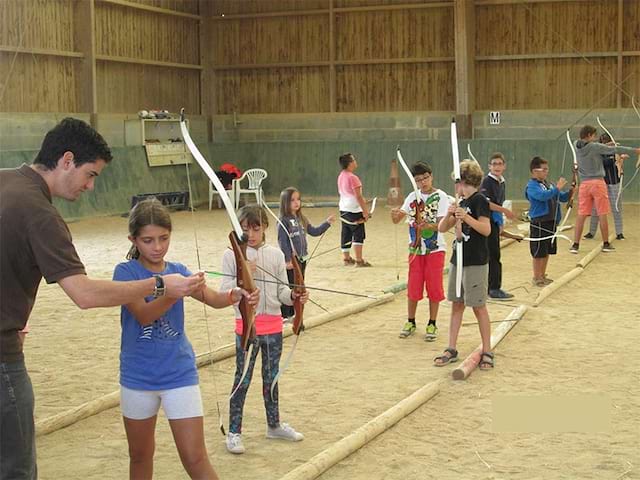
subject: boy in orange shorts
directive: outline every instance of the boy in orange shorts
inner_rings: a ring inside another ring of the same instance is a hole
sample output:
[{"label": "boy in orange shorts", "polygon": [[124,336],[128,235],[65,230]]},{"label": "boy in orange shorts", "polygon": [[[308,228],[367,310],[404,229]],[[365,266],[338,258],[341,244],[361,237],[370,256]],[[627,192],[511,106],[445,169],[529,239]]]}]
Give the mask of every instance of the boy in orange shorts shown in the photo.
[{"label": "boy in orange shorts", "polygon": [[571,253],[577,254],[579,250],[579,243],[583,230],[586,217],[591,215],[591,211],[594,206],[599,218],[603,242],[602,251],[607,252],[615,251],[608,241],[609,236],[607,215],[610,211],[607,187],[604,179],[605,173],[603,164],[602,155],[615,154],[635,154],[640,155],[640,148],[636,148],[620,146],[608,146],[596,141],[596,128],[590,125],[585,125],[580,132],[580,139],[575,142],[580,183],[578,193],[579,205],[575,231],[574,242],[570,250]]}]

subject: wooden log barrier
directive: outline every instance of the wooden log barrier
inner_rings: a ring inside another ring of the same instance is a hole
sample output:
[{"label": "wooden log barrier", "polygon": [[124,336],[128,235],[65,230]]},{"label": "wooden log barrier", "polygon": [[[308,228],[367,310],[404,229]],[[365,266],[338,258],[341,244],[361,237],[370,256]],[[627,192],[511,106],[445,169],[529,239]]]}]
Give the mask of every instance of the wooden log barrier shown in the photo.
[{"label": "wooden log barrier", "polygon": [[[602,252],[602,244],[599,244],[594,248],[584,257],[575,265],[578,267],[584,268]],[[614,241],[616,237],[615,233],[612,233],[609,237],[609,242]]]},{"label": "wooden log barrier", "polygon": [[60,413],[36,422],[35,424],[36,436],[45,435],[65,427],[101,412],[118,406],[120,402],[120,392],[119,390],[82,404],[72,409]]},{"label": "wooden log barrier", "polygon": [[418,408],[439,393],[439,381],[424,386],[377,417],[368,422],[347,436],[332,445],[282,477],[281,480],[310,480],[318,477],[330,468],[356,451]]},{"label": "wooden log barrier", "polygon": [[534,302],[533,305],[535,307],[539,306],[545,299],[557,290],[563,286],[570,282],[583,272],[583,267],[577,267],[566,273],[549,285],[548,285],[541,290]]},{"label": "wooden log barrier", "polygon": [[[35,422],[36,436],[45,435],[70,425],[106,410],[117,407],[120,403],[120,389],[50,417]],[[367,299],[330,312],[313,317],[305,321],[305,328],[309,329],[337,319],[363,311],[369,308],[389,302],[394,298],[393,293],[386,293],[377,298]],[[229,344],[212,351],[197,355],[196,364],[200,367],[235,356],[235,344]],[[282,334],[284,338],[292,335],[291,326],[287,326]]]},{"label": "wooden log barrier", "polygon": [[[491,335],[491,348],[494,349],[513,327],[525,314],[528,307],[525,305],[520,305],[511,311],[507,317],[501,322]],[[482,351],[482,344],[480,344],[472,353],[468,355],[464,361],[451,373],[454,380],[463,380],[467,378],[479,364]]]}]

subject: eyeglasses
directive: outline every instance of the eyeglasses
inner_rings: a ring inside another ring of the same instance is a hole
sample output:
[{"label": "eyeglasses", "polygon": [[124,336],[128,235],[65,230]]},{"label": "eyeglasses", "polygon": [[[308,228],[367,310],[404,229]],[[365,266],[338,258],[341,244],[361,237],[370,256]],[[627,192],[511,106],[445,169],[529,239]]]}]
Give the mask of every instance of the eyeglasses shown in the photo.
[{"label": "eyeglasses", "polygon": [[548,167],[544,167],[542,168],[536,168],[533,170],[538,171],[549,171],[549,168]]},{"label": "eyeglasses", "polygon": [[429,175],[419,176],[415,176],[414,178],[416,182],[416,183],[420,183],[424,181],[429,180],[431,177],[431,175],[427,174]]}]

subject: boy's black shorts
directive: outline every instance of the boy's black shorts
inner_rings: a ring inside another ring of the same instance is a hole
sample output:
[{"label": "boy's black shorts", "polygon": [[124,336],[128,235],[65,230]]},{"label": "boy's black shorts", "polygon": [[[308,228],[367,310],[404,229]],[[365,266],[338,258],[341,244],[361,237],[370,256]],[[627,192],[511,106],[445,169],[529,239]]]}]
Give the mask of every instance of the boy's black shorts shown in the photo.
[{"label": "boy's black shorts", "polygon": [[[550,238],[540,241],[530,241],[530,251],[533,258],[544,258],[550,255],[555,255],[557,251],[557,237],[552,240]],[[555,232],[557,226],[555,222],[550,221],[537,222],[533,219],[530,224],[530,239],[551,237]]]},{"label": "boy's black shorts", "polygon": [[[342,226],[341,233],[341,247],[344,249],[349,249],[354,244],[363,244],[366,237],[364,223],[360,223],[356,225],[351,225],[341,222]],[[356,213],[340,211],[340,217],[350,222],[357,222],[364,218],[361,212]]]}]

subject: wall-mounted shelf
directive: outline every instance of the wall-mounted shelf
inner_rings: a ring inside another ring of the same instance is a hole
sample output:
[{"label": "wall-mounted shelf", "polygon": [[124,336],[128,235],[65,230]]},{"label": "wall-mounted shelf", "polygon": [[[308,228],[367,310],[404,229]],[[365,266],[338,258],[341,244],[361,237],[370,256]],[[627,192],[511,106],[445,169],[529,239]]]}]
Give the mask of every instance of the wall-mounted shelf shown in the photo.
[{"label": "wall-mounted shelf", "polygon": [[125,121],[125,145],[144,145],[149,166],[183,165],[182,164],[192,163],[192,157],[182,139],[179,119],[138,119]]}]

